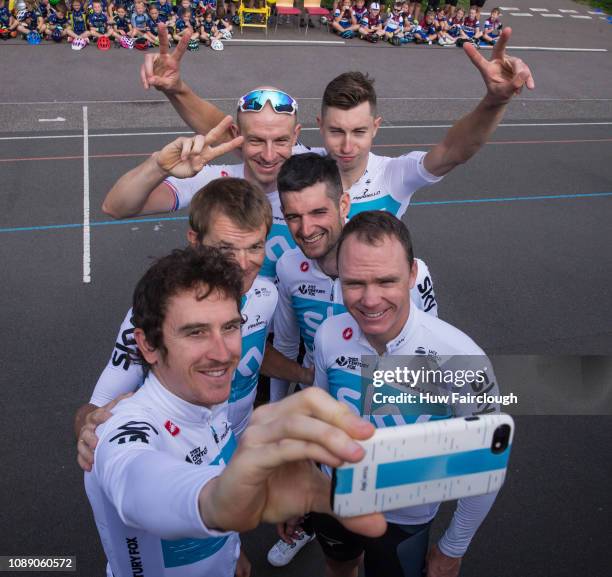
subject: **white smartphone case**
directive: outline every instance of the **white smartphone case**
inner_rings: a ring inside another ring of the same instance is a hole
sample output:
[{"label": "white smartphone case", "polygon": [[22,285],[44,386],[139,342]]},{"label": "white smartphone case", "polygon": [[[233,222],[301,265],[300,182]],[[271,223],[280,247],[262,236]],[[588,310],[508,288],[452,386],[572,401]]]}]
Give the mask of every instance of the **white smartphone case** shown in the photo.
[{"label": "white smartphone case", "polygon": [[514,421],[509,415],[498,414],[473,417],[454,418],[401,426],[378,429],[372,438],[361,443],[367,451],[365,457],[358,464],[348,464],[332,471],[332,510],[340,516],[352,516],[450,500],[492,492],[500,488],[504,481],[514,433]]}]

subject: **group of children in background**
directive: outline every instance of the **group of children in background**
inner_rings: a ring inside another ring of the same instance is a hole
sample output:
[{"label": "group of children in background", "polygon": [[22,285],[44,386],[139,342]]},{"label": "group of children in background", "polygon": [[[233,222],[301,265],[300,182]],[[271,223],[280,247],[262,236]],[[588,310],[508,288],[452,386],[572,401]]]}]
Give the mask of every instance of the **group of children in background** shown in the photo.
[{"label": "group of children in background", "polygon": [[[168,28],[169,41],[179,42],[182,36],[190,35],[189,49],[196,49],[201,42],[218,50],[223,48],[221,38],[231,38],[232,28],[232,19],[223,2],[212,0],[177,0],[176,5],[169,0],[156,0],[148,3],[143,0],[28,0],[17,2],[12,12],[7,7],[8,0],[0,0],[0,36],[4,39],[21,35],[29,41],[34,38],[37,44],[43,38],[60,42],[64,39],[72,43],[77,40],[84,45],[92,41],[102,45],[110,46],[110,40],[114,41],[116,46],[144,48],[159,45],[159,24],[164,23]],[[107,43],[99,41],[105,38]]]},{"label": "group of children in background", "polygon": [[[189,48],[193,50],[203,43],[217,50],[224,48],[220,40],[231,38],[233,24],[236,18],[236,1],[228,0],[226,6],[222,0],[155,0],[147,3],[143,0],[16,0],[15,8],[11,11],[7,8],[8,0],[0,0],[0,37],[5,39],[20,34],[32,43],[38,43],[43,38],[60,42],[65,39],[69,42],[77,41],[80,48],[91,41],[97,42],[99,47],[109,48],[111,39],[118,46],[143,48],[159,45],[158,25],[163,22],[168,28],[170,42],[179,42],[182,36],[189,35]],[[358,37],[373,43],[383,39],[395,45],[411,43],[447,46],[460,46],[465,42],[495,44],[502,30],[500,7],[493,8],[488,19],[480,26],[480,7],[484,2],[470,6],[467,17],[463,8],[451,1],[444,6],[428,5],[421,18],[421,1],[396,2],[385,13],[377,1],[366,6],[365,0],[335,0],[332,9],[332,18],[328,23],[334,31],[344,38]]]},{"label": "group of children in background", "polygon": [[373,43],[382,40],[398,45],[410,43],[447,46],[461,46],[466,42],[471,42],[478,46],[482,43],[492,45],[496,43],[502,31],[501,11],[499,7],[493,8],[488,19],[480,26],[480,8],[477,4],[470,6],[467,16],[464,9],[451,3],[433,8],[429,4],[421,17],[421,2],[400,1],[394,4],[389,12],[383,15],[379,2],[372,2],[367,8],[364,0],[339,0],[333,12],[332,29],[345,39],[357,37]]}]

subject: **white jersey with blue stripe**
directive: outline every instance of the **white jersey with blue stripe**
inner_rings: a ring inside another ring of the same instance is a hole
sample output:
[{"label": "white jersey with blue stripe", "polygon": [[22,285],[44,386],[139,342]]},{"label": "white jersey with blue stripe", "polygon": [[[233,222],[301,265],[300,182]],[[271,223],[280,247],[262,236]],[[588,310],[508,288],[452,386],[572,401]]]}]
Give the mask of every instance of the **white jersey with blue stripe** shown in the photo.
[{"label": "white jersey with blue stripe", "polygon": [[[242,298],[241,313],[245,321],[241,327],[242,343],[242,352],[241,359],[232,381],[232,387],[229,400],[230,404],[230,420],[235,435],[239,436],[247,425],[252,411],[260,368],[264,353],[267,335],[277,302],[277,289],[271,281],[265,278],[257,277],[249,291]],[[123,394],[135,391],[141,386],[144,380],[143,366],[134,362],[136,345],[133,335],[132,310],[130,308],[121,326],[111,358],[98,380],[89,403],[98,406],[102,406]]]},{"label": "white jersey with blue stripe", "polygon": [[221,473],[231,457],[236,445],[227,417],[227,402],[209,409],[186,402],[169,392],[151,372],[143,385],[131,398],[121,401],[113,410],[113,416],[95,430],[99,438],[92,473],[85,473],[85,486],[113,577],[132,577],[136,575],[162,577],[233,577],[240,547],[237,533],[222,533],[208,529],[202,521],[198,506],[198,496],[203,486]]},{"label": "white jersey with blue stripe", "polygon": [[[290,359],[297,359],[300,337],[304,341],[305,349],[304,366],[309,367],[313,366],[313,344],[316,331],[326,318],[347,312],[343,302],[340,280],[331,278],[321,270],[316,260],[308,259],[298,247],[284,253],[277,265],[279,299],[274,322],[274,347]],[[418,267],[418,273],[415,286],[411,291],[411,299],[416,307],[436,316],[438,309],[432,282],[428,268],[423,261],[416,259]]]},{"label": "white jersey with blue stripe", "polygon": [[[227,177],[245,178],[244,173],[244,163],[231,165],[207,165],[194,177],[182,179],[171,177],[167,178],[164,182],[173,192],[175,199],[173,210],[177,210],[188,207],[193,196],[205,185],[216,178]],[[276,272],[276,263],[284,251],[296,246],[286,224],[281,208],[278,192],[274,191],[266,195],[272,207],[273,217],[273,224],[266,242],[266,257],[259,275],[275,280]],[[309,148],[301,144],[293,147],[292,154],[297,154],[309,152]]]},{"label": "white jersey with blue stripe", "polygon": [[[398,157],[388,157],[376,155],[370,152],[365,172],[358,181],[354,183],[348,191],[351,199],[351,205],[348,217],[350,218],[361,212],[369,210],[386,210],[400,219],[405,212],[415,191],[422,187],[439,182],[443,177],[434,176],[425,168],[423,163],[427,152],[423,151],[414,151]],[[324,155],[326,151],[322,148],[316,148],[311,151]]]},{"label": "white jersey with blue stripe", "polygon": [[[456,355],[470,355],[487,364],[485,384],[478,384],[479,390],[469,391],[497,395],[499,391],[493,370],[480,347],[464,333],[443,321],[416,308],[411,306],[409,318],[398,336],[389,342],[384,353],[379,355],[366,338],[355,319],[348,313],[326,319],[316,333],[314,345],[315,385],[327,391],[336,399],[346,404],[357,414],[368,417],[376,427],[395,426],[445,418],[499,412],[499,406],[487,404],[480,406],[472,404],[439,405],[417,403],[403,406],[401,411],[394,405],[384,407],[384,411],[371,415],[362,415],[362,370],[384,367],[387,357],[402,355],[423,355],[437,363]],[[440,544],[444,553],[455,557],[463,555],[469,543],[494,501],[495,493],[481,496],[461,499],[454,517]],[[386,519],[393,523],[416,525],[428,522],[436,515],[439,504],[429,504],[392,511],[385,514]],[[376,359],[376,367],[367,367],[366,354]],[[448,383],[449,392],[454,385]]]}]

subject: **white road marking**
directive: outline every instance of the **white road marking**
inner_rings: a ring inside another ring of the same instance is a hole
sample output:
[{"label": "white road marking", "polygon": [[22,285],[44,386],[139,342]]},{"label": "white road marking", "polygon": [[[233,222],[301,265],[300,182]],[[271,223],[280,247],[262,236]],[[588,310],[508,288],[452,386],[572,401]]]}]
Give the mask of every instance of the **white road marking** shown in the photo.
[{"label": "white road marking", "polygon": [[559,14],[551,13],[547,13],[549,14],[542,14],[543,17],[554,18],[563,18],[563,15]]},{"label": "white road marking", "polygon": [[88,110],[87,106],[83,106],[83,283],[87,284],[91,282],[91,250],[90,227],[90,192],[89,169],[89,149],[88,142],[89,138],[88,119]]},{"label": "white road marking", "polygon": [[[612,126],[612,121],[603,121],[599,122],[569,122],[547,123],[502,123],[497,128],[530,127],[564,127],[587,126]],[[107,133],[89,134],[88,138],[102,138],[125,137],[192,135],[194,132],[186,131],[148,132],[141,132],[117,133]],[[68,139],[83,138],[81,134],[73,135],[43,135],[29,136],[1,137],[0,140],[4,141],[23,140],[39,140]],[[418,129],[441,128],[448,128],[452,126],[451,124],[431,124],[429,125],[381,125],[380,130],[391,129]],[[548,101],[559,101],[568,100],[573,102],[586,101],[608,101],[612,99],[541,99],[533,98],[521,100]],[[319,131],[318,127],[303,127],[301,131]],[[468,99],[455,99],[458,100],[480,100],[480,98]],[[448,100],[440,98],[438,100]]]},{"label": "white road marking", "polygon": [[517,17],[531,17],[534,15],[530,13],[512,13],[509,15]]},{"label": "white road marking", "polygon": [[592,17],[588,15],[572,15],[569,17],[576,19],[592,19]]}]

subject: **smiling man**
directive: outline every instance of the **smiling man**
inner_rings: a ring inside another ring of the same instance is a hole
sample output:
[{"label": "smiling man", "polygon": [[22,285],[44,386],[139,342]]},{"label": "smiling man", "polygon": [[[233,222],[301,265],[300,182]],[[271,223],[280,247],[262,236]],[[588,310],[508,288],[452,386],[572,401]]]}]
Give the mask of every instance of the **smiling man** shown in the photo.
[{"label": "smiling man", "polygon": [[[116,577],[151,575],[158,577],[248,577],[248,571],[235,570],[240,547],[237,531],[253,530],[261,521],[276,522],[312,510],[329,511],[329,485],[311,459],[336,467],[345,460],[354,462],[363,457],[363,449],[352,440],[371,437],[374,428],[349,413],[338,403],[320,391],[304,392],[278,405],[274,414],[266,407],[259,410],[238,449],[228,421],[227,406],[233,375],[241,357],[241,313],[242,273],[234,261],[211,247],[192,247],[174,252],[153,264],[137,284],[133,298],[134,336],[138,346],[138,358],[148,370],[144,384],[131,398],[123,400],[114,408],[112,417],[96,429],[100,439],[92,472],[85,473],[85,486],[108,562],[107,574]],[[348,522],[368,534],[380,534],[385,521],[378,515]]]},{"label": "smiling man", "polygon": [[[437,358],[469,356],[478,357],[479,362],[487,362],[482,349],[461,331],[413,306],[409,295],[417,276],[409,231],[400,220],[383,211],[365,211],[353,218],[344,228],[338,243],[338,268],[344,302],[348,312],[328,318],[319,327],[314,341],[315,387],[323,388],[358,414],[362,411],[362,373],[368,362],[383,363],[387,357],[418,354],[420,350],[428,351]],[[376,539],[365,539],[347,531],[328,515],[313,515],[312,523],[326,556],[328,575],[336,577],[357,576],[359,563],[364,560],[366,577],[402,577],[421,574],[426,569],[428,577],[457,577],[462,557],[493,503],[496,493],[460,499],[451,522],[440,541],[428,549],[429,529],[440,504],[399,509],[384,514],[390,526],[384,536]],[[500,410],[498,406],[479,407],[465,404],[435,406],[417,403],[401,414],[390,410],[386,413],[365,414],[378,428],[458,416],[468,416]],[[492,367],[488,366],[486,379],[491,391],[498,391]],[[358,364],[348,365],[341,360],[349,357],[360,359]]]}]

